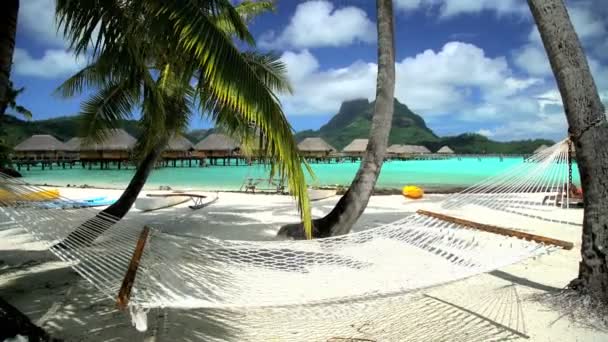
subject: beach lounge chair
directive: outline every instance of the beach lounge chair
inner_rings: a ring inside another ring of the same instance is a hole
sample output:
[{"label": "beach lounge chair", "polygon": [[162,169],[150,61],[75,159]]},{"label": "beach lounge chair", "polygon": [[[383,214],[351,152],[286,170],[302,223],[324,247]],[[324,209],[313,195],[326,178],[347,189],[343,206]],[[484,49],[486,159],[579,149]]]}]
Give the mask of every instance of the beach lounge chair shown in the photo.
[{"label": "beach lounge chair", "polygon": [[[251,178],[247,178],[245,185],[244,183],[245,192],[250,192],[254,193],[258,190],[270,192],[274,191],[277,193],[285,193],[285,187],[284,180],[280,180],[276,181],[265,178],[256,178],[258,179]],[[261,188],[257,185],[264,184],[264,183],[268,184],[269,187]]]}]

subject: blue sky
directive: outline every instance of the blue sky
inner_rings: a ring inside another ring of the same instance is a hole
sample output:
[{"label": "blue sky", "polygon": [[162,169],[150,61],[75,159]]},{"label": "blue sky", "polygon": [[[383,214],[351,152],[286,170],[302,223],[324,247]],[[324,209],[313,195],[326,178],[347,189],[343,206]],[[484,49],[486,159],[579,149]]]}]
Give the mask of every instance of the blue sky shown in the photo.
[{"label": "blue sky", "polygon": [[[565,136],[566,124],[560,98],[539,36],[524,0],[395,0],[397,59],[396,97],[425,119],[431,128],[441,135],[477,132],[499,140],[544,137],[556,139]],[[277,0],[278,11],[257,17],[250,26],[261,50],[273,50],[280,54],[288,69],[295,93],[280,97],[290,121],[296,130],[318,128],[337,112],[342,101],[358,98],[373,99],[375,95],[376,59],[375,0],[315,0],[311,1]],[[54,0],[22,0],[20,9],[15,57],[12,78],[17,85],[27,89],[19,101],[33,111],[36,119],[77,114],[84,96],[65,100],[53,94],[54,89],[71,74],[83,66],[84,61],[75,59],[56,30],[53,16]],[[585,48],[594,77],[603,100],[608,103],[608,3],[604,0],[571,0],[567,2],[572,20]],[[191,124],[192,128],[207,127],[208,123],[196,118]]]}]

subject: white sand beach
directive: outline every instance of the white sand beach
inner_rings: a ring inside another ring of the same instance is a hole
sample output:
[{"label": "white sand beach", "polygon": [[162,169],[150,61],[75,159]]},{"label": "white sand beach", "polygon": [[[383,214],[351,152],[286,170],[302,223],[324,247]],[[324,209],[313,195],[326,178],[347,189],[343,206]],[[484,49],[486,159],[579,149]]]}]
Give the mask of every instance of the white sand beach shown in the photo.
[{"label": "white sand beach", "polygon": [[[0,228],[0,295],[25,313],[54,336],[69,341],[393,341],[483,341],[506,340],[555,341],[608,341],[608,329],[594,318],[570,308],[558,292],[577,276],[581,235],[580,226],[539,220],[532,226],[517,214],[503,213],[500,217],[465,207],[454,209],[454,216],[470,214],[489,224],[509,222],[508,226],[532,233],[573,242],[575,246],[571,251],[561,250],[495,271],[412,294],[372,300],[302,307],[268,308],[241,310],[195,309],[154,309],[148,313],[148,331],[141,333],[132,327],[129,315],[117,310],[113,301],[103,296],[23,230],[5,225]],[[298,216],[294,202],[290,196],[234,193],[218,193],[219,200],[208,207],[193,211],[185,203],[175,207],[149,212],[131,211],[126,218],[137,224],[147,224],[163,231],[178,234],[242,240],[273,240],[281,225],[297,221]],[[444,195],[429,195],[420,201],[408,200],[401,196],[374,196],[353,231],[358,231],[395,221],[420,209],[433,210]],[[105,195],[118,197],[121,192],[116,190],[61,188],[61,194],[73,199]],[[558,218],[564,221],[581,221],[582,209],[556,212],[539,210],[535,215]],[[317,217],[331,211],[339,196],[313,202],[313,215]],[[424,274],[411,274],[412,278],[429,276]],[[212,197],[216,194],[200,192]]]}]

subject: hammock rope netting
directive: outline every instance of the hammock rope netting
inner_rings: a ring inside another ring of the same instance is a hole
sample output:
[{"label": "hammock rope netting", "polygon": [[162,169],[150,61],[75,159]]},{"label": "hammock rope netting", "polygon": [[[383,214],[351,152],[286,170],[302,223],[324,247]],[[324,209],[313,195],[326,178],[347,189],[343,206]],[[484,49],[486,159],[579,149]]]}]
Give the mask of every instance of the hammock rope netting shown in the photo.
[{"label": "hammock rope netting", "polygon": [[[343,236],[307,241],[251,241],[221,240],[210,237],[185,237],[169,234],[150,227],[127,303],[139,329],[145,329],[145,312],[152,308],[213,308],[220,309],[285,307],[303,305],[321,305],[413,293],[487,272],[553,251],[557,247],[516,238],[472,230],[459,224],[420,214],[413,214],[395,222]],[[65,210],[78,202],[63,197],[53,201],[62,204],[54,207],[41,205],[44,201],[21,200],[25,195],[44,190],[14,178],[2,177],[1,189],[15,196],[2,196],[0,211],[4,221],[21,228],[49,246],[51,252],[64,261],[108,298],[116,301],[141,236],[143,225],[133,224],[133,220],[120,220],[90,208]],[[484,212],[500,212],[566,224],[575,224],[559,214],[571,204],[568,171],[571,164],[567,141],[563,141],[532,156],[504,172],[460,193],[447,196],[434,210],[445,213]]]}]

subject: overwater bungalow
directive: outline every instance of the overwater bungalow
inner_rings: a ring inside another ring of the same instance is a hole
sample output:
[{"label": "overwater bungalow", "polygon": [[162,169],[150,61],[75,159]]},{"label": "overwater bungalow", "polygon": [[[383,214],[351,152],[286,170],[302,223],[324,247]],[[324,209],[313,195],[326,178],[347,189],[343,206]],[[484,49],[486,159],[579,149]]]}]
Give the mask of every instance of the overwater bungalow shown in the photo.
[{"label": "overwater bungalow", "polygon": [[182,159],[189,158],[194,150],[194,146],[192,142],[184,136],[180,135],[176,135],[170,139],[165,149],[162,154],[162,157],[166,159]]},{"label": "overwater bungalow", "polygon": [[319,137],[309,137],[301,141],[298,145],[298,149],[301,155],[305,157],[312,158],[327,158],[331,154],[337,151],[334,147],[327,143],[326,141]]},{"label": "overwater bungalow", "polygon": [[366,150],[368,143],[368,139],[354,139],[351,143],[346,146],[342,151],[346,156],[353,158],[362,157],[364,154]]},{"label": "overwater bungalow", "polygon": [[64,160],[66,148],[65,144],[51,135],[33,135],[14,147],[14,152],[13,159],[17,162],[31,163],[35,164],[39,162],[43,163],[51,163],[55,161]]},{"label": "overwater bungalow", "polygon": [[405,158],[418,156],[431,153],[425,146],[413,145],[405,145],[395,144],[390,146],[387,150],[387,156],[394,158]]},{"label": "overwater bungalow", "polygon": [[81,140],[80,143],[80,159],[83,163],[83,167],[87,162],[91,168],[91,163],[99,162],[103,169],[105,163],[106,167],[111,162],[116,163],[120,169],[121,168],[121,164],[130,161],[132,158],[132,153],[137,141],[135,138],[122,129],[106,130],[105,137],[101,142],[88,144]]},{"label": "overwater bungalow", "polygon": [[193,154],[198,158],[203,159],[209,159],[211,164],[217,164],[217,159],[222,159],[225,165],[227,160],[234,158],[238,159],[240,155],[239,153],[240,149],[239,145],[237,144],[235,140],[228,136],[220,133],[213,133],[202,140],[195,145]]},{"label": "overwater bungalow", "polygon": [[414,146],[418,154],[430,154],[432,153],[427,147],[420,145],[416,145]]},{"label": "overwater bungalow", "polygon": [[184,166],[184,162],[187,161],[189,166],[192,166],[192,161],[193,157],[194,146],[190,140],[185,137],[181,135],[176,135],[171,138],[167,144],[167,145],[161,156],[162,162],[166,166],[171,166],[176,167],[178,160],[181,161],[181,165]]},{"label": "overwater bungalow", "polygon": [[437,152],[437,154],[454,154],[455,152],[448,146],[442,146]]},{"label": "overwater bungalow", "polygon": [[390,157],[402,157],[409,153],[413,153],[412,152],[408,147],[407,145],[395,144],[393,144],[387,148],[387,156]]},{"label": "overwater bungalow", "polygon": [[77,137],[73,137],[65,143],[65,148],[66,148],[65,152],[66,158],[70,158],[71,159],[76,160],[80,158],[80,151],[82,140],[82,138]]}]

